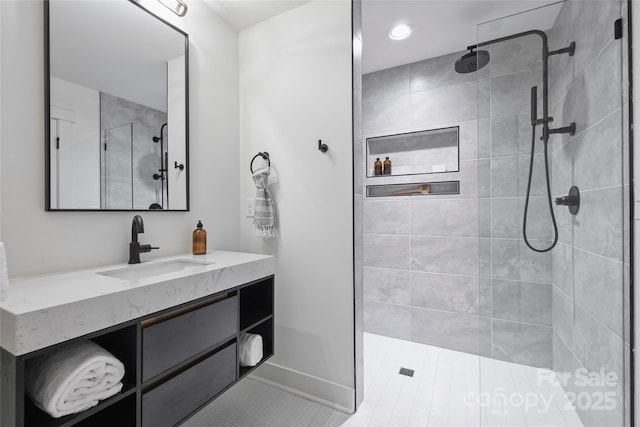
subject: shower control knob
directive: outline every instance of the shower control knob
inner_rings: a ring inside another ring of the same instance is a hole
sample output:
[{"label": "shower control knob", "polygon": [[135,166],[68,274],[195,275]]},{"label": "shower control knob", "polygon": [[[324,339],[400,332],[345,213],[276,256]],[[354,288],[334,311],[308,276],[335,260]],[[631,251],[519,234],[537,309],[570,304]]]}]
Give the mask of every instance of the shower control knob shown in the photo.
[{"label": "shower control knob", "polygon": [[567,196],[560,197],[555,199],[556,206],[557,205],[569,206],[569,210],[572,215],[576,215],[578,213],[580,205],[580,196],[578,187],[572,186]]},{"label": "shower control knob", "polygon": [[555,202],[557,205],[572,206],[576,205],[578,202],[576,198],[571,196],[562,196],[564,197],[556,198]]}]

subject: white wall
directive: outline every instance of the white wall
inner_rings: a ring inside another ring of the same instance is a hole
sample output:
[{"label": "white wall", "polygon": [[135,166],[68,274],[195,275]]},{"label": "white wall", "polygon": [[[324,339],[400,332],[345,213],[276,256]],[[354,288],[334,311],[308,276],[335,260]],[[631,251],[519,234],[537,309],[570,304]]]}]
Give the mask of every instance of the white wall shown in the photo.
[{"label": "white wall", "polygon": [[168,186],[171,190],[168,206],[169,209],[185,209],[187,197],[186,192],[186,169],[181,170],[176,168],[173,162],[177,162],[186,166],[184,137],[186,129],[186,124],[184,119],[186,97],[183,83],[185,78],[184,55],[182,55],[168,62],[167,67],[167,95],[168,99],[167,104],[167,120],[170,125],[167,130],[168,140],[168,145],[167,149],[168,153],[169,165],[165,165],[167,170]]},{"label": "white wall", "polygon": [[[241,222],[241,250],[275,254],[277,258],[276,285],[276,356],[258,372],[258,376],[350,411],[353,407],[354,355],[353,306],[352,170],[351,3],[347,1],[313,1],[242,31],[240,35],[240,143],[241,203],[244,213],[246,200],[254,197],[255,189],[249,170],[249,162],[256,153],[267,150],[271,157],[271,189],[276,203],[281,237],[275,241],[264,241],[254,235],[250,217]],[[329,151],[324,155],[317,148],[318,139],[329,145]]]},{"label": "white wall", "polygon": [[[60,176],[60,187],[55,189],[60,193],[60,202],[56,208],[91,208],[100,208],[100,95],[98,91],[80,86],[57,78],[52,77],[50,81],[51,118],[63,120],[69,124],[70,131],[65,138],[61,138],[58,153],[60,160],[60,165],[64,165],[58,172]],[[64,114],[57,114],[60,110]],[[52,157],[56,154],[52,150]],[[52,127],[51,132],[56,132]],[[51,199],[54,200],[54,192]]]},{"label": "white wall", "polygon": [[[2,139],[2,120],[0,120],[0,190],[2,187]],[[0,53],[0,100],[2,97],[2,67],[2,56]],[[2,50],[5,42],[2,40],[6,40],[6,37],[3,38],[1,28],[0,31],[0,51]],[[0,197],[0,224],[2,223],[2,197]],[[0,25],[2,22],[2,8],[0,5]],[[0,119],[2,116],[2,102],[0,102]],[[0,241],[2,241],[2,227],[0,226]],[[0,252],[0,256],[2,255]]]},{"label": "white wall", "polygon": [[[41,1],[0,1],[1,60],[0,85],[2,115],[0,119],[2,154],[0,166],[1,197],[3,210],[0,226],[7,253],[10,278],[55,271],[127,261],[132,213],[103,212],[44,212],[44,103],[43,6]],[[189,2],[189,13],[181,20],[159,4],[157,12],[190,34],[190,141],[191,213],[144,212],[145,232],[140,241],[162,247],[159,251],[143,255],[144,259],[191,251],[191,233],[198,219],[202,219],[209,236],[209,248],[238,249],[239,222],[238,129],[238,33],[202,2]]]}]

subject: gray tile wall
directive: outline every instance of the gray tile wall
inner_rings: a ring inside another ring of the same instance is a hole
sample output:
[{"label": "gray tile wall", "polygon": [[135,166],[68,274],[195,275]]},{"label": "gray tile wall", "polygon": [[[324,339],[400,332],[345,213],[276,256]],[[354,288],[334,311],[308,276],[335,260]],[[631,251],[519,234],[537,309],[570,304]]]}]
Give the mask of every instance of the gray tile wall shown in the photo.
[{"label": "gray tile wall", "polygon": [[[488,301],[491,333],[480,337],[488,342],[480,346],[490,349],[492,358],[546,368],[552,367],[553,332],[552,325],[552,259],[550,254],[534,252],[526,246],[522,236],[523,218],[527,188],[532,135],[530,125],[530,88],[535,85],[542,88],[541,38],[531,35],[485,47],[490,53],[488,94],[479,99],[479,109],[489,111],[488,127],[479,129],[479,138],[489,140],[488,158],[490,165],[490,176],[480,178],[480,183],[488,188],[488,192],[480,195],[479,222],[491,224],[487,234],[490,247],[481,253],[488,265],[479,273],[490,293],[484,298]],[[553,235],[545,190],[544,170],[545,166],[541,147],[537,147],[533,162],[535,172],[531,184],[527,220],[527,236],[534,247],[546,247]],[[479,38],[484,41],[483,30],[487,27],[480,27]],[[539,89],[538,107],[541,112],[541,89]]]},{"label": "gray tile wall", "polygon": [[[160,136],[161,125],[167,122],[167,113],[155,109],[104,93],[100,94],[101,136],[108,145],[108,151],[101,150],[101,208],[106,209],[148,209],[152,203],[162,203],[163,190],[166,207],[166,187],[161,186],[161,180],[153,180],[153,174],[158,173],[160,166],[160,143],[153,143],[153,136]],[[167,133],[165,128],[164,150],[166,153],[168,146]]]},{"label": "gray tile wall", "polygon": [[[529,132],[529,87],[541,80],[540,39],[529,37],[491,47],[492,67],[486,67],[475,74],[460,75],[454,72],[453,65],[462,52],[376,72],[363,76],[363,120],[365,137],[460,125],[460,172],[452,173],[364,179],[364,183],[418,182],[422,180],[460,180],[461,193],[454,196],[375,198],[364,200],[364,299],[366,331],[535,366],[551,367],[553,342],[552,315],[551,255],[538,255],[525,247],[520,235],[528,166]],[[537,175],[533,183],[529,232],[536,244],[544,245],[550,237],[543,180]],[[535,167],[544,167],[542,154],[536,154]]]},{"label": "gray tile wall", "polygon": [[[399,177],[365,179],[364,183],[401,182],[425,180],[461,180],[461,194],[456,196],[364,198],[364,285],[365,331],[480,354],[480,330],[490,331],[489,320],[480,318],[479,295],[478,160],[478,115],[475,103],[478,88],[475,76],[456,74],[452,67],[458,55],[454,54],[363,75],[363,121],[365,137],[453,126],[460,126],[460,159],[459,172]],[[363,173],[373,165],[364,165]],[[461,104],[460,99],[471,100]]]},{"label": "gray tile wall", "polygon": [[[624,3],[620,1],[566,1],[550,34],[550,48],[554,49],[576,41],[575,57],[557,56],[550,61],[550,102],[555,125],[560,126],[576,121],[577,131],[575,136],[556,136],[551,139],[553,192],[555,196],[565,195],[571,185],[578,185],[582,196],[580,212],[574,218],[563,209],[557,210],[561,244],[553,252],[553,369],[572,376],[564,388],[586,398],[601,393],[610,393],[615,402],[615,408],[604,410],[578,404],[578,413],[586,426],[624,426],[625,392],[625,342],[628,307],[624,302],[628,297],[624,284],[630,266],[624,261],[628,252],[628,243],[623,234],[629,230],[623,224],[626,205],[623,198],[627,183],[624,141],[627,104],[622,92],[626,84],[623,50],[627,42],[626,37],[616,41],[613,36],[613,22],[622,16]],[[579,386],[574,381],[578,368],[597,373],[602,369],[616,376],[615,384],[603,387]]]}]

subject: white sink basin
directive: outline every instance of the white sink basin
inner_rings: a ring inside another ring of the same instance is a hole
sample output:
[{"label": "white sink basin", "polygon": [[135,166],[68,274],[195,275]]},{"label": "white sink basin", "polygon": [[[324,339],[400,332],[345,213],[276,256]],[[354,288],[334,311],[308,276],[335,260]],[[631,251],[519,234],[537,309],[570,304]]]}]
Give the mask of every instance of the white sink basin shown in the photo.
[{"label": "white sink basin", "polygon": [[131,265],[132,266],[114,270],[98,272],[98,274],[115,278],[133,281],[145,279],[166,274],[178,272],[193,273],[197,273],[205,270],[207,266],[214,264],[213,262],[209,262],[190,260],[176,260],[172,261]]}]

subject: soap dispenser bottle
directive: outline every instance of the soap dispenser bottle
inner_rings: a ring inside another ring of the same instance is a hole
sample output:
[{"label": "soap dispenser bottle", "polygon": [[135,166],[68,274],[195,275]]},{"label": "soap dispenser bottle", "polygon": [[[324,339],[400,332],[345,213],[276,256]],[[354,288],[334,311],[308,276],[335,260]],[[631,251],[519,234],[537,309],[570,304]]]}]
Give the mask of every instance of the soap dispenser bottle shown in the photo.
[{"label": "soap dispenser bottle", "polygon": [[380,162],[380,158],[376,158],[376,160],[374,163],[374,176],[377,176],[382,175],[382,170],[383,166],[381,160]]},{"label": "soap dispenser bottle", "polygon": [[388,155],[383,163],[383,174],[386,175],[391,175],[391,169],[392,163],[389,158]]},{"label": "soap dispenser bottle", "polygon": [[192,249],[194,255],[201,255],[206,254],[206,249],[207,233],[205,229],[203,229],[203,223],[199,220],[197,224],[197,228],[193,232],[193,242]]}]

